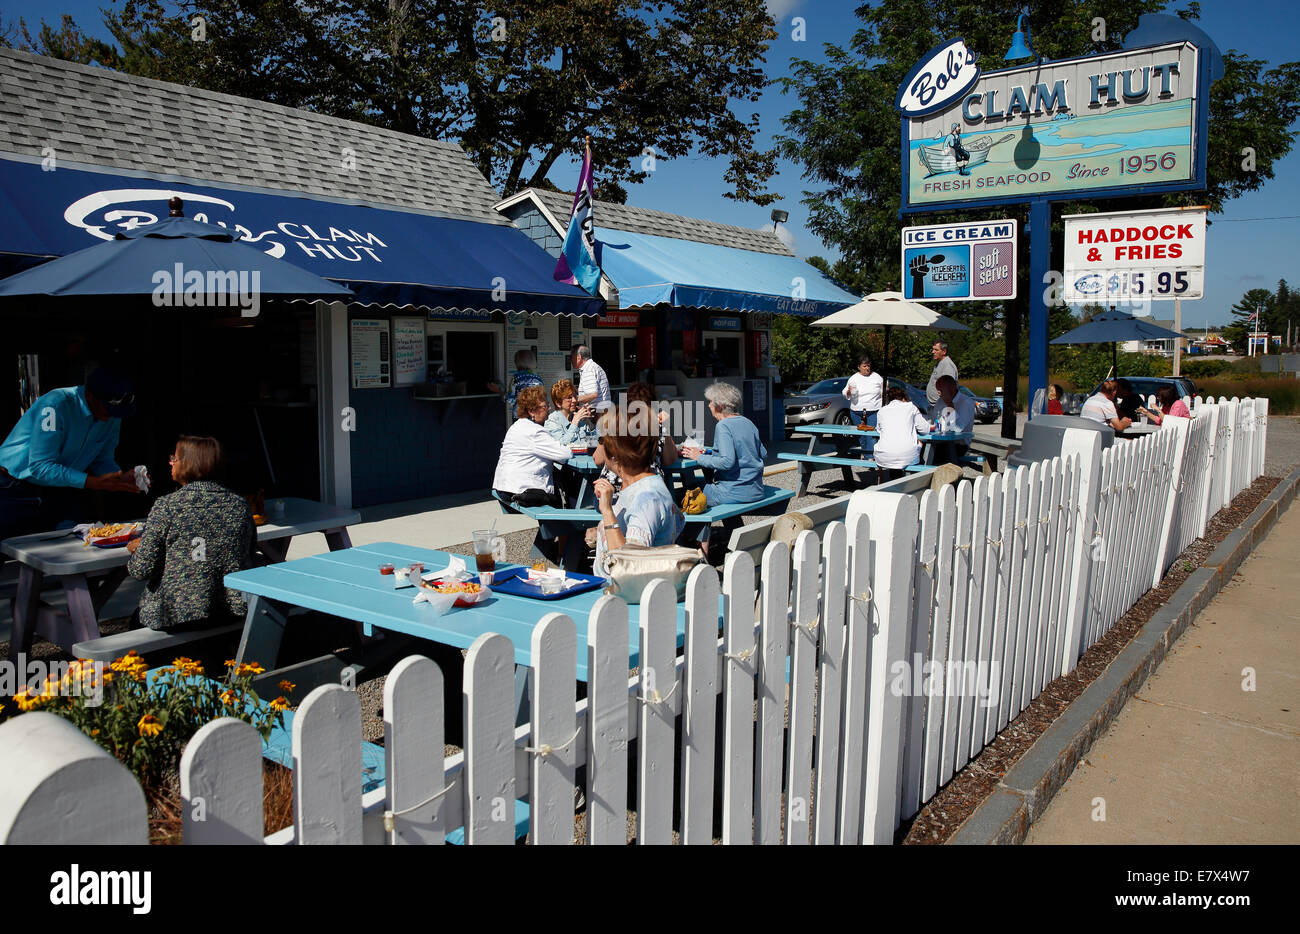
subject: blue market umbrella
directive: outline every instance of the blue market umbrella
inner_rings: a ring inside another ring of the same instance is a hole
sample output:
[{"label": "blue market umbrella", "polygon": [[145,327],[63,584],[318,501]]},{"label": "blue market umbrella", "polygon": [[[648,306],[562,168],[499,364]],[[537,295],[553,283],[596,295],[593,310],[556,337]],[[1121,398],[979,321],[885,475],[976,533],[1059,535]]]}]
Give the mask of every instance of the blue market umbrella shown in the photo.
[{"label": "blue market umbrella", "polygon": [[23,296],[80,297],[143,296],[166,292],[169,304],[182,304],[187,288],[195,300],[187,303],[207,307],[228,303],[214,300],[219,295],[229,301],[233,289],[255,292],[258,297],[307,298],[352,296],[351,290],[235,239],[235,234],[225,228],[174,215],[151,224],[118,233],[115,239],[63,256],[0,280],[0,298]]},{"label": "blue market umbrella", "polygon": [[1112,367],[1117,374],[1117,342],[1136,340],[1177,340],[1185,337],[1181,333],[1119,311],[1110,310],[1097,315],[1087,322],[1051,341],[1053,345],[1099,343],[1112,342]]}]

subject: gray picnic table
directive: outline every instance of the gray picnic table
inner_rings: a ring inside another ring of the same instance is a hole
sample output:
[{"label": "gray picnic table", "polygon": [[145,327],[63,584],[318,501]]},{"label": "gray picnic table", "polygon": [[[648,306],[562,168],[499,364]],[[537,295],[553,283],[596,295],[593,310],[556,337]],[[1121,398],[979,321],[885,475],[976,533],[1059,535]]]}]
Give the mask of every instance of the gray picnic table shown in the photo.
[{"label": "gray picnic table", "polygon": [[[19,579],[13,607],[13,627],[10,643],[10,660],[29,650],[34,636],[39,635],[70,653],[74,644],[100,638],[98,612],[126,577],[126,565],[130,556],[126,547],[101,548],[86,546],[71,529],[9,538],[0,543],[0,552],[20,564]],[[354,509],[297,498],[285,498],[283,515],[268,516],[268,522],[257,529],[258,549],[273,563],[284,562],[293,536],[322,531],[331,552],[352,547],[346,527],[361,522],[361,514]],[[67,613],[41,600],[41,593],[48,577],[60,583],[67,599]]]}]

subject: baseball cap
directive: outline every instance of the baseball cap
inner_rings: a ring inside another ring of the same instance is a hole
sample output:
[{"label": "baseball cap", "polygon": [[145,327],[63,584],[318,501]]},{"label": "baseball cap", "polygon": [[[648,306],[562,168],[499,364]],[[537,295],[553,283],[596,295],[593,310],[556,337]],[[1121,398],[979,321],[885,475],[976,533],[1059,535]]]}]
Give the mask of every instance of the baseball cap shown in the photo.
[{"label": "baseball cap", "polygon": [[116,371],[101,367],[92,372],[86,382],[86,389],[95,395],[104,405],[109,415],[114,417],[123,418],[133,415],[136,409],[132,383],[127,377]]}]

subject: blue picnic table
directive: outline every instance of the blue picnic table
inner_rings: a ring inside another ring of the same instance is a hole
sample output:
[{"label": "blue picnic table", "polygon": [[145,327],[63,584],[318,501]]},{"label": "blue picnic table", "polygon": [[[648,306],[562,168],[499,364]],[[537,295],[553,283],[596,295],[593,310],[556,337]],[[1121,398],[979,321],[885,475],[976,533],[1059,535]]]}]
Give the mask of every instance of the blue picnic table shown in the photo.
[{"label": "blue picnic table", "polygon": [[[852,425],[821,424],[804,426],[794,430],[791,434],[810,437],[807,452],[800,454],[781,453],[777,459],[799,462],[801,473],[798,495],[806,494],[811,475],[817,470],[839,467],[846,483],[852,484],[854,480],[852,471],[854,467],[876,469],[877,465],[863,453],[854,454],[853,450],[863,438],[874,439],[879,435],[875,429],[864,430]],[[923,447],[922,464],[907,469],[926,470],[933,464],[934,446],[939,444],[968,443],[974,438],[972,432],[925,432],[917,436]],[[826,439],[832,441],[836,448],[835,454],[819,454],[816,450],[818,443]]]},{"label": "blue picnic table", "polygon": [[[514,645],[516,665],[531,668],[531,633],[542,617],[553,611],[570,615],[577,627],[577,677],[581,682],[587,679],[587,622],[601,593],[600,589],[553,600],[541,600],[494,592],[490,598],[474,606],[454,608],[439,617],[426,602],[414,603],[415,588],[395,589],[393,576],[379,574],[379,565],[387,562],[400,566],[422,561],[427,572],[447,568],[452,556],[447,552],[388,542],[355,547],[225,575],[225,585],[248,594],[250,599],[236,662],[257,662],[269,671],[258,680],[269,680],[279,661],[279,648],[287,613],[295,607],[323,612],[359,623],[367,637],[379,629],[463,649],[486,631],[506,635]],[[629,668],[637,667],[639,657],[638,614],[634,608],[629,617]],[[680,645],[686,632],[684,604],[678,604],[677,636]],[[473,556],[465,558],[467,567],[474,568]],[[519,566],[502,564],[499,572]]]},{"label": "blue picnic table", "polygon": [[[594,456],[590,454],[573,454],[568,460],[562,463],[562,468],[572,470],[582,478],[577,499],[578,508],[594,507],[594,496],[589,502],[588,495],[595,480],[598,479],[603,468],[595,462]],[[680,459],[664,467],[665,474],[674,490],[683,487],[688,476],[693,476],[700,467],[696,460]]]}]

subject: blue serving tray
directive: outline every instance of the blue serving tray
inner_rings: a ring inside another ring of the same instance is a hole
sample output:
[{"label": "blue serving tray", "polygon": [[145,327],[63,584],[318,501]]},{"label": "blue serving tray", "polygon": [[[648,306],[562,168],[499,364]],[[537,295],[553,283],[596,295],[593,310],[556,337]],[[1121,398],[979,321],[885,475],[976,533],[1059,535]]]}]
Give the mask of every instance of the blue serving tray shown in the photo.
[{"label": "blue serving tray", "polygon": [[491,588],[494,593],[504,593],[534,599],[549,601],[562,599],[603,587],[608,581],[603,577],[567,572],[567,577],[579,580],[579,584],[553,595],[543,594],[539,586],[530,583],[527,579],[528,568],[517,568],[501,572],[495,575]]}]

